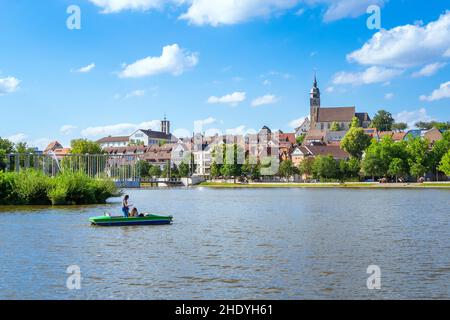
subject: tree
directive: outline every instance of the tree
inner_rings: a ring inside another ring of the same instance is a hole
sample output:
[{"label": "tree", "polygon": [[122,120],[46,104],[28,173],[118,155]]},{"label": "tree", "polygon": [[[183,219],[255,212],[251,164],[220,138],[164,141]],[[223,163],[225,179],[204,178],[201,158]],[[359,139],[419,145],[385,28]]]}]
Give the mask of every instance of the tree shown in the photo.
[{"label": "tree", "polygon": [[371,141],[371,137],[365,133],[363,128],[358,127],[354,127],[352,126],[346,134],[341,142],[341,148],[349,153],[353,157],[360,159],[362,155],[369,145]]},{"label": "tree", "polygon": [[0,136],[0,150],[4,150],[5,153],[12,153],[14,149],[14,143],[12,142],[7,139],[2,139]]},{"label": "tree", "polygon": [[257,161],[252,161],[252,163],[250,163],[250,159],[247,158],[241,170],[242,175],[249,177],[254,180],[259,178],[261,173],[260,172],[260,168],[259,164],[254,163]]},{"label": "tree", "polygon": [[392,130],[392,126],[395,122],[393,118],[392,114],[384,110],[379,110],[375,116],[374,117],[372,123],[372,127],[374,127],[379,131],[390,131]]},{"label": "tree", "polygon": [[356,128],[360,127],[360,122],[359,120],[355,115],[352,119],[352,121],[350,127],[352,128]]},{"label": "tree", "polygon": [[388,173],[396,178],[396,182],[398,182],[398,177],[403,175],[407,173],[406,165],[405,164],[403,160],[403,159],[398,158],[394,158],[390,163]]},{"label": "tree", "polygon": [[341,128],[339,123],[337,122],[333,122],[331,126],[331,131],[341,131]]},{"label": "tree", "polygon": [[297,137],[296,136],[296,141],[298,145],[304,144],[303,143],[306,136],[306,134],[302,134],[300,135]]},{"label": "tree", "polygon": [[350,158],[349,160],[345,162],[345,168],[344,177],[347,178],[355,178],[359,177],[361,169],[361,164],[359,159],[357,158]]},{"label": "tree", "polygon": [[414,124],[418,129],[425,130],[429,130],[433,128],[436,128],[440,130],[450,130],[450,121],[444,122],[431,121],[429,122],[420,121]]},{"label": "tree", "polygon": [[286,160],[282,162],[281,163],[279,167],[279,174],[281,177],[288,178],[295,174],[296,170],[296,169],[291,160]]},{"label": "tree", "polygon": [[150,166],[148,172],[148,176],[153,177],[157,177],[157,178],[161,176],[162,172],[159,166],[151,165]]},{"label": "tree", "polygon": [[137,163],[138,169],[139,167],[140,177],[143,178],[149,177],[149,173],[150,165],[147,161],[141,160],[140,159]]},{"label": "tree", "polygon": [[187,164],[183,161],[178,167],[178,172],[180,177],[189,177],[190,171],[189,165]]},{"label": "tree", "polygon": [[401,132],[405,131],[408,127],[408,124],[406,123],[401,122],[399,123],[394,123],[392,126],[392,130]]},{"label": "tree", "polygon": [[213,162],[212,162],[210,170],[210,174],[212,178],[216,178],[220,176],[220,167],[215,161]]},{"label": "tree", "polygon": [[308,177],[313,175],[313,168],[315,159],[311,157],[306,157],[308,158],[304,158],[303,161],[299,164],[299,168],[298,169],[300,174]]},{"label": "tree", "polygon": [[439,166],[439,170],[443,172],[448,176],[450,176],[450,151],[448,151],[443,157],[441,161]]},{"label": "tree", "polygon": [[381,156],[381,150],[380,143],[374,139],[369,147],[366,152],[362,161],[361,166],[363,173],[367,176],[371,176],[374,181],[376,176],[380,176],[384,175],[385,169],[384,163]]},{"label": "tree", "polygon": [[337,174],[337,166],[336,162],[333,157],[331,155],[327,156],[319,156],[315,159],[313,167],[313,172],[314,176],[322,180],[323,179],[329,179],[336,178]]},{"label": "tree", "polygon": [[407,151],[409,155],[408,162],[410,169],[410,174],[418,178],[423,176],[427,170],[427,165],[430,160],[428,151],[429,147],[429,143],[427,139],[423,139],[419,137],[415,138],[409,139],[407,145]]},{"label": "tree", "polygon": [[77,139],[71,141],[71,154],[101,154],[103,153],[102,149],[99,144],[93,141],[90,141],[86,139]]},{"label": "tree", "polygon": [[429,169],[433,171],[436,175],[436,179],[438,180],[439,174],[439,166],[441,161],[444,156],[450,149],[450,139],[446,139],[448,135],[444,135],[444,138],[435,142],[430,153],[429,154],[428,161],[428,165]]}]

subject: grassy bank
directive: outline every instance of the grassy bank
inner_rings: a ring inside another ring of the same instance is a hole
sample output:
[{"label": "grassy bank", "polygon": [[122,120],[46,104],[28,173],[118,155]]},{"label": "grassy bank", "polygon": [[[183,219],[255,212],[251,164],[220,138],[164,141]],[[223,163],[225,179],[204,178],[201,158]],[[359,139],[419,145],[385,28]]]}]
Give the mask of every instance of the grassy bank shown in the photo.
[{"label": "grassy bank", "polygon": [[387,184],[373,183],[257,183],[241,184],[209,182],[204,182],[199,185],[200,187],[219,188],[369,188],[374,189],[387,188],[437,188],[450,189],[450,183],[425,183],[421,184],[417,183],[400,183],[396,184],[392,183]]},{"label": "grassy bank", "polygon": [[19,172],[0,172],[0,205],[64,205],[87,204],[96,204],[105,203],[108,198],[119,194],[114,182],[106,179],[97,179],[91,178],[83,173],[76,173],[64,172],[55,177],[46,176],[42,172],[33,170],[28,170]]}]

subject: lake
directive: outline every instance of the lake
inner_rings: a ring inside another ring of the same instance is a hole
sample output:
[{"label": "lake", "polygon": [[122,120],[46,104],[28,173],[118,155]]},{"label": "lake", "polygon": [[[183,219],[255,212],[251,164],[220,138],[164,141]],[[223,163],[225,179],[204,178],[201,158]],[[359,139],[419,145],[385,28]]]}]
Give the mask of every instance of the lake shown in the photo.
[{"label": "lake", "polygon": [[[359,299],[450,298],[450,190],[421,190],[309,189],[223,189],[191,188],[187,189],[147,189],[127,190],[131,202],[142,211],[174,215],[174,225],[106,228],[90,226],[88,218],[106,213],[120,214],[120,199],[113,199],[107,205],[72,207],[0,207],[0,299],[317,299]],[[381,290],[369,290],[366,286],[368,265],[378,265],[381,271]],[[72,265],[79,266],[81,273],[81,290],[70,290],[66,288],[67,268]]]}]

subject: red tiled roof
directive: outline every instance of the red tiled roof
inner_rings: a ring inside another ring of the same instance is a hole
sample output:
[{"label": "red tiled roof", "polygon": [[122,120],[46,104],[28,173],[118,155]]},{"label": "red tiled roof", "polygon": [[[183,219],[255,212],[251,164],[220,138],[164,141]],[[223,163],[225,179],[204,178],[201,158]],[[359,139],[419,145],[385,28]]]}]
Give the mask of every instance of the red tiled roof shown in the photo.
[{"label": "red tiled roof", "polygon": [[62,149],[63,147],[58,141],[54,141],[52,142],[45,148],[44,153],[46,153],[50,151],[53,151],[57,149]]},{"label": "red tiled roof", "polygon": [[355,116],[355,107],[335,107],[331,108],[319,108],[318,111],[318,122],[331,122],[338,121],[351,122],[353,117]]},{"label": "red tiled roof", "polygon": [[100,139],[95,142],[100,143],[105,143],[122,142],[127,142],[129,141],[129,137],[127,136],[120,136],[112,137],[114,136],[109,136]]},{"label": "red tiled roof", "polygon": [[325,146],[305,146],[306,149],[310,151],[311,155],[316,156],[326,156],[331,155],[335,159],[348,159],[350,156],[347,152],[343,150],[338,146],[331,145],[327,145]]}]

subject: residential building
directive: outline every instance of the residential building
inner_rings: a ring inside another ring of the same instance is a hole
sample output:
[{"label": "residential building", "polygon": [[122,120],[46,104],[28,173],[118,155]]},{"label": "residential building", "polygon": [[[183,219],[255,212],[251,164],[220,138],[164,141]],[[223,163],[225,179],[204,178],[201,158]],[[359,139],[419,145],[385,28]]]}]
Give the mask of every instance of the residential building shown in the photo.
[{"label": "residential building", "polygon": [[299,127],[295,128],[295,136],[296,138],[307,133],[310,129],[311,122],[310,121],[308,117],[306,117],[300,125]]},{"label": "residential building", "polygon": [[101,147],[102,149],[109,148],[125,147],[128,146],[129,142],[129,136],[118,136],[112,137],[114,136],[109,136],[100,139],[96,141]]}]

